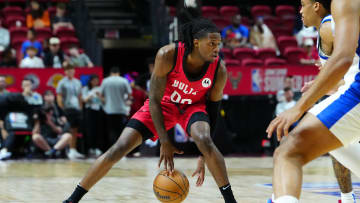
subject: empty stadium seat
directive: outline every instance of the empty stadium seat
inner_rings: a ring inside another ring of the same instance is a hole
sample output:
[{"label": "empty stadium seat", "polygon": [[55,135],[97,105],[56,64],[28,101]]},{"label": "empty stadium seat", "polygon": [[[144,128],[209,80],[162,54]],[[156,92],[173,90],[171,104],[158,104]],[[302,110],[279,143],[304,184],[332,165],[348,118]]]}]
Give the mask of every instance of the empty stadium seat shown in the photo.
[{"label": "empty stadium seat", "polygon": [[169,15],[173,17],[177,16],[176,15],[176,8],[174,7],[168,7],[169,11]]},{"label": "empty stadium seat", "polygon": [[296,14],[295,9],[293,6],[287,5],[278,5],[275,10],[276,15],[280,17],[287,16],[285,15],[290,15],[294,16]]},{"label": "empty stadium seat", "polygon": [[42,40],[47,39],[53,36],[50,28],[46,27],[42,28],[39,28],[35,30],[37,34],[37,39],[40,41],[44,41]]},{"label": "empty stadium seat", "polygon": [[70,46],[75,45],[79,46],[80,44],[78,39],[74,37],[64,37],[60,38],[60,40],[62,49],[67,50],[65,49],[69,49]]},{"label": "empty stadium seat", "polygon": [[18,20],[21,24],[21,26],[26,26],[26,24],[25,17],[21,16],[10,16],[6,18],[5,21],[5,25],[10,28],[12,27],[16,27],[17,26],[16,24]]},{"label": "empty stadium seat", "polygon": [[49,6],[48,11],[50,18],[56,15],[56,7],[54,6],[51,7],[50,8]]},{"label": "empty stadium seat", "polygon": [[23,42],[27,40],[26,36],[24,39],[24,37],[20,37],[18,38],[12,38],[11,43],[12,48],[13,48],[18,51],[19,49],[20,51]]},{"label": "empty stadium seat", "polygon": [[271,48],[260,48],[262,49],[258,49],[256,52],[258,60],[259,59],[264,60],[268,58],[276,58],[276,50]]},{"label": "empty stadium seat", "polygon": [[281,19],[279,17],[273,16],[267,16],[263,18],[264,23],[272,30],[276,27],[281,23]]},{"label": "empty stadium seat", "polygon": [[226,59],[224,60],[227,67],[234,66],[240,66],[240,64],[239,60],[233,59]]},{"label": "empty stadium seat", "polygon": [[249,48],[236,48],[233,50],[233,54],[234,58],[241,61],[246,58],[255,58],[255,56],[256,52],[253,49]]},{"label": "empty stadium seat", "polygon": [[292,36],[280,36],[277,40],[279,48],[281,53],[284,53],[285,48],[288,47],[296,47],[298,46],[296,38]]},{"label": "empty stadium seat", "polygon": [[27,34],[28,28],[24,27],[11,27],[9,30],[11,38],[13,39],[16,38],[26,38],[27,36]]},{"label": "empty stadium seat", "polygon": [[277,66],[281,66],[286,65],[286,60],[277,58],[268,58],[264,60],[264,61],[265,66],[271,66],[269,67]]},{"label": "empty stadium seat", "polygon": [[259,16],[270,16],[272,12],[270,6],[264,5],[256,5],[251,8],[251,13],[253,17],[254,18],[255,18]]},{"label": "empty stadium seat", "polygon": [[283,16],[281,19],[281,23],[282,27],[289,30],[293,30],[294,29],[296,17],[293,15],[285,15],[287,16]]},{"label": "empty stadium seat", "polygon": [[227,59],[232,59],[233,58],[232,54],[232,50],[227,48],[222,48],[220,51],[224,54],[224,58]]},{"label": "empty stadium seat", "polygon": [[255,67],[262,66],[263,66],[263,64],[262,60],[258,59],[246,58],[247,59],[243,59],[241,63],[242,67],[252,67],[257,66]]},{"label": "empty stadium seat", "polygon": [[293,29],[291,29],[287,27],[275,27],[271,29],[272,32],[276,39],[277,38],[281,36],[293,36]]},{"label": "empty stadium seat", "polygon": [[17,6],[8,6],[4,8],[3,7],[2,13],[3,11],[3,14],[6,18],[12,16],[24,16],[24,11],[21,7]]},{"label": "empty stadium seat", "polygon": [[252,24],[250,19],[248,17],[244,16],[242,16],[241,19],[241,24],[242,24],[248,27],[251,27]]},{"label": "empty stadium seat", "polygon": [[293,64],[298,64],[300,63],[300,59],[305,53],[304,49],[303,48],[295,47],[286,47],[284,51],[284,55],[286,58],[288,63]]},{"label": "empty stadium seat", "polygon": [[9,4],[10,3],[25,3],[28,1],[26,0],[7,0]]},{"label": "empty stadium seat", "polygon": [[231,19],[234,15],[239,14],[239,8],[236,6],[224,6],[220,7],[220,15],[224,17],[224,18]]},{"label": "empty stadium seat", "polygon": [[223,17],[220,17],[216,18],[212,19],[212,20],[220,30],[221,30],[227,26],[229,26],[231,23],[231,21],[227,19],[221,18]]},{"label": "empty stadium seat", "polygon": [[217,7],[213,6],[202,6],[201,8],[202,12],[202,16],[206,18],[211,18],[209,19],[215,18],[219,16],[219,13]]},{"label": "empty stadium seat", "polygon": [[65,37],[76,37],[76,35],[75,30],[67,27],[60,27],[56,30],[55,35],[56,35],[60,38]]}]

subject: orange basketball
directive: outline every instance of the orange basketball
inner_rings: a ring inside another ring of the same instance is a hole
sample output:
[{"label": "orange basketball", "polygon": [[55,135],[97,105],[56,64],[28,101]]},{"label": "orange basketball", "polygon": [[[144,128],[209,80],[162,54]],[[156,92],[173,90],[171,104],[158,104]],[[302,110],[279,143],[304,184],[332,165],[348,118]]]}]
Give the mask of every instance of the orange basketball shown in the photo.
[{"label": "orange basketball", "polygon": [[179,203],[183,201],[187,197],[189,190],[189,182],[187,178],[182,172],[175,170],[173,174],[168,176],[165,170],[162,170],[156,177],[153,183],[153,190],[155,195],[160,202],[173,203]]}]

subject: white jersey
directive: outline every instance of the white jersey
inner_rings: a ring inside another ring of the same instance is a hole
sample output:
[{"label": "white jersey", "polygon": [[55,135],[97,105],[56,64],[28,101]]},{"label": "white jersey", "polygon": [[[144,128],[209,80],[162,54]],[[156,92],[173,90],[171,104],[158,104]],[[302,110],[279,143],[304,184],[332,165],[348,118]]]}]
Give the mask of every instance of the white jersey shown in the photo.
[{"label": "white jersey", "polygon": [[[340,90],[338,91],[345,92],[355,80],[356,75],[360,72],[359,59],[359,55],[360,53],[359,46],[354,57],[353,62],[347,73],[345,74],[344,78],[345,84],[338,89]],[[324,66],[324,65],[330,56],[325,54],[323,51],[321,47],[321,42],[320,33],[319,31],[317,43],[318,52],[319,58],[320,56],[321,65]],[[335,23],[331,15],[327,15],[329,16],[324,17],[321,23],[321,25],[326,22],[331,22],[332,32],[333,36],[335,36]]]}]

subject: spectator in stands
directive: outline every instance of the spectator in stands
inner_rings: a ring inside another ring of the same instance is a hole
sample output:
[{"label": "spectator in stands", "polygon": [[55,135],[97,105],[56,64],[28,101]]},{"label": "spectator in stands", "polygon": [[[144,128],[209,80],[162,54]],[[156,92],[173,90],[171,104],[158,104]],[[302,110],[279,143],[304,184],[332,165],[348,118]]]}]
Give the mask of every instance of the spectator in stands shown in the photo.
[{"label": "spectator in stands", "polygon": [[32,46],[36,48],[37,50],[37,56],[40,57],[41,57],[43,50],[42,51],[42,46],[40,42],[36,40],[36,33],[34,29],[29,29],[27,33],[27,40],[24,42],[23,42],[21,50],[24,57],[27,57],[26,51],[28,47]]},{"label": "spectator in stands", "polygon": [[[232,21],[232,25],[230,25],[224,28],[221,33],[222,37],[222,38],[226,39],[227,35],[231,33],[235,33],[235,38],[239,40],[240,44],[239,43],[239,47],[244,47],[248,46],[249,32],[248,28],[245,26],[241,24],[241,15],[238,14],[238,15],[233,16]],[[227,41],[224,42],[227,43]]]},{"label": "spectator in stands", "polygon": [[150,81],[151,75],[154,69],[154,65],[155,59],[152,57],[146,60],[147,62],[148,70],[149,71],[145,73],[136,78],[135,83],[135,88],[139,89],[144,90],[147,96],[150,89]]},{"label": "spectator in stands", "polygon": [[82,99],[81,92],[82,86],[80,80],[75,78],[75,70],[73,66],[66,62],[63,63],[64,70],[66,76],[61,80],[60,80],[56,89],[57,97],[57,101],[60,108],[64,111],[67,118],[70,124],[70,131],[72,135],[72,139],[70,145],[70,149],[68,155],[69,159],[75,159],[84,158],[84,155],[79,153],[76,149],[77,137],[82,120],[82,111],[81,113],[82,105]]},{"label": "spectator in stands", "polygon": [[306,53],[300,58],[300,63],[306,65],[313,65],[318,62],[319,62],[319,56],[317,51],[314,45],[313,39],[309,38],[307,38],[304,42],[303,47]]},{"label": "spectator in stands", "polygon": [[29,15],[28,13],[26,19],[27,27],[29,28],[33,28],[38,29],[36,28],[50,27],[50,20],[48,11],[43,9],[37,1],[34,0],[30,2],[31,9]]},{"label": "spectator in stands", "polygon": [[10,67],[14,68],[18,66],[17,65],[16,57],[13,50],[9,47],[2,53],[2,60],[0,60],[0,67]]},{"label": "spectator in stands", "polygon": [[64,61],[65,61],[66,57],[64,53],[60,48],[60,39],[56,37],[52,37],[49,41],[49,51],[44,54],[44,62],[46,67],[61,68]]},{"label": "spectator in stands", "polygon": [[110,72],[110,76],[103,80],[101,87],[101,96],[104,102],[104,106],[103,108],[105,112],[106,116],[107,132],[108,136],[108,144],[111,145],[116,142],[117,138],[119,137],[121,132],[124,127],[128,115],[130,111],[130,103],[132,91],[130,85],[126,79],[120,76],[120,71],[118,67],[113,67]]},{"label": "spectator in stands", "polygon": [[44,57],[46,53],[50,51],[50,47],[49,49],[50,45],[49,44],[50,38],[46,38],[48,39],[44,39],[42,43],[42,46],[44,55]]},{"label": "spectator in stands", "polygon": [[102,132],[100,133],[99,127],[100,127],[99,123],[101,122],[99,118],[100,115],[101,105],[102,104],[100,96],[99,77],[96,75],[91,75],[87,85],[82,90],[82,98],[85,105],[85,122],[87,127],[86,130],[88,144],[89,150],[89,156],[100,156],[102,153],[100,149],[101,138]]},{"label": "spectator in stands", "polygon": [[277,100],[279,103],[285,101],[284,89],[286,88],[290,88],[292,89],[294,85],[293,86],[294,81],[293,76],[289,75],[287,75],[284,79],[283,83],[283,87],[282,89],[278,91],[276,96]]},{"label": "spectator in stands", "polygon": [[6,88],[7,84],[6,83],[6,77],[4,75],[0,75],[0,95],[2,96],[9,93]]},{"label": "spectator in stands", "polygon": [[284,91],[284,101],[282,101],[277,104],[275,112],[276,116],[277,116],[283,112],[295,106],[296,102],[293,98],[294,96],[294,94],[291,88],[289,87],[285,87],[283,91]]},{"label": "spectator in stands", "polygon": [[276,43],[274,36],[272,32],[264,22],[262,17],[258,17],[254,25],[251,30],[250,35],[250,42],[253,46],[255,49],[264,48],[271,48],[276,50],[278,49]]},{"label": "spectator in stands", "polygon": [[27,57],[23,58],[20,63],[20,68],[43,68],[45,67],[43,62],[42,58],[36,56],[37,52],[37,49],[35,47],[31,46],[29,47],[28,47],[26,51],[27,55]]},{"label": "spectator in stands", "polygon": [[29,79],[25,78],[22,82],[22,87],[23,91],[22,94],[27,102],[28,104],[33,105],[41,105],[43,104],[43,100],[41,95],[38,93],[33,91],[33,81]]},{"label": "spectator in stands", "polygon": [[71,19],[67,16],[66,15],[66,5],[63,3],[58,3],[56,7],[56,14],[51,20],[52,27],[54,32],[55,33],[58,28],[62,27],[66,27],[72,29],[74,29],[74,27],[72,23],[71,24]]},{"label": "spectator in stands", "polygon": [[239,47],[241,47],[242,46],[239,38],[237,38],[235,33],[230,31],[228,31],[225,39],[224,40],[225,44],[223,45],[227,48],[233,49]]},{"label": "spectator in stands", "polygon": [[6,28],[2,26],[3,21],[0,17],[0,52],[2,52],[9,46],[10,42],[10,34],[8,30],[7,28],[6,30]]},{"label": "spectator in stands", "polygon": [[60,108],[56,105],[55,100],[55,96],[51,90],[47,90],[44,94],[44,104],[41,110],[39,118],[35,122],[34,128],[32,136],[33,143],[38,147],[45,152],[45,156],[49,158],[57,158],[61,156],[61,150],[69,145],[72,137],[69,131],[70,127]]},{"label": "spectator in stands", "polygon": [[77,46],[76,45],[72,45],[69,49],[70,60],[70,64],[76,67],[94,67],[94,65],[91,61],[89,57],[84,53],[80,53]]},{"label": "spectator in stands", "polygon": [[318,33],[315,27],[306,27],[302,26],[304,27],[296,34],[296,38],[299,45],[300,45],[304,44],[305,40],[309,38],[317,38],[318,34]]}]

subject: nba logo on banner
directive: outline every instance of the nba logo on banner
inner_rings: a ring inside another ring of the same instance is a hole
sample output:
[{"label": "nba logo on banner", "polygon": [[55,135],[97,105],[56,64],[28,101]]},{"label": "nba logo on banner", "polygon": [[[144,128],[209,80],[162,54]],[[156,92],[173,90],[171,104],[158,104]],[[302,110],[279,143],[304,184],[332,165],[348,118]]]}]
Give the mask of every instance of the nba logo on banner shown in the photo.
[{"label": "nba logo on banner", "polygon": [[259,69],[253,69],[251,72],[252,89],[253,92],[260,92],[262,91],[261,84],[262,83],[261,70]]},{"label": "nba logo on banner", "polygon": [[211,80],[208,78],[204,78],[202,82],[202,86],[205,88],[206,88],[210,87],[211,83]]}]

